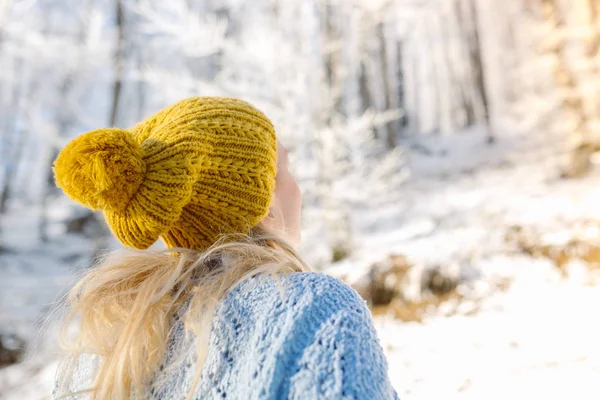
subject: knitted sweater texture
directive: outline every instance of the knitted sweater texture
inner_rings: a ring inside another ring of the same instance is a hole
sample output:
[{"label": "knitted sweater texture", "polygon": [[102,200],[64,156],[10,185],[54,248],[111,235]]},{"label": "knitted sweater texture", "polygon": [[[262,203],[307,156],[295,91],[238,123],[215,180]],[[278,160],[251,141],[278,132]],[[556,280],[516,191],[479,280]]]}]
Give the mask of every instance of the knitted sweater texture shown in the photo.
[{"label": "knitted sweater texture", "polygon": [[[388,379],[387,363],[373,326],[370,312],[365,303],[355,291],[337,279],[318,273],[294,273],[281,276],[282,288],[272,276],[256,276],[237,286],[223,298],[215,310],[207,358],[193,399],[362,399],[369,400],[398,398]],[[185,399],[196,371],[195,366],[196,353],[193,340],[186,339],[182,322],[176,317],[172,336],[162,364],[168,364],[169,359],[177,353],[176,349],[187,348],[186,358],[173,369],[159,368],[152,390],[152,399]],[[87,370],[78,370],[76,376],[82,381],[74,386],[85,385]]]}]

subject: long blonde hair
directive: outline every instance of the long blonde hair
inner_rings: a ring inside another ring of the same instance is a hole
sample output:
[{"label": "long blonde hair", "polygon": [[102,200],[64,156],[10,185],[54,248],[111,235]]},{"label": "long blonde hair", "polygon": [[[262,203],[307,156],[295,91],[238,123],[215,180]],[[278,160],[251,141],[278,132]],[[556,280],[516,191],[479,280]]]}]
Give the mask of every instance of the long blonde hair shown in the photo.
[{"label": "long blonde hair", "polygon": [[[196,252],[184,249],[168,249],[164,251],[148,251],[120,250],[110,253],[92,268],[87,270],[66,296],[61,307],[65,311],[59,334],[60,342],[67,355],[59,365],[57,377],[57,392],[61,398],[83,393],[90,393],[92,399],[105,400],[112,399],[147,398],[151,381],[166,351],[173,318],[185,302],[187,308],[182,318],[186,331],[195,334],[198,352],[196,360],[196,372],[187,398],[190,399],[199,380],[207,354],[212,315],[218,302],[231,289],[248,278],[261,273],[274,275],[289,272],[298,272],[310,270],[289,244],[278,235],[259,226],[252,229],[248,235],[226,235],[204,252]],[[101,360],[95,373],[93,387],[73,392],[70,386],[81,356],[94,353]]]}]

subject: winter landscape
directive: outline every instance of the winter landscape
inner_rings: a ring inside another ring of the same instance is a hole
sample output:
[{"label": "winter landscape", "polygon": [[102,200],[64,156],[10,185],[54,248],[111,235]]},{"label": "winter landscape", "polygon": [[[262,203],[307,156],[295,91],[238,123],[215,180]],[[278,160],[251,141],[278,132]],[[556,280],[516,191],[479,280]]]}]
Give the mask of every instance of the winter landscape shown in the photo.
[{"label": "winter landscape", "polygon": [[371,306],[393,384],[402,399],[600,399],[600,320],[595,317],[600,300],[600,131],[600,4],[595,0],[363,0],[175,0],[168,2],[148,0],[0,0],[0,385],[0,399],[49,399],[58,357],[52,328],[41,339],[38,332],[58,298],[97,255],[115,246],[100,218],[73,204],[55,187],[50,166],[58,151],[71,137],[101,126],[126,126],[186,96],[209,95],[240,97],[257,105],[274,121],[304,195],[302,255],[314,268],[341,278],[354,287]]}]

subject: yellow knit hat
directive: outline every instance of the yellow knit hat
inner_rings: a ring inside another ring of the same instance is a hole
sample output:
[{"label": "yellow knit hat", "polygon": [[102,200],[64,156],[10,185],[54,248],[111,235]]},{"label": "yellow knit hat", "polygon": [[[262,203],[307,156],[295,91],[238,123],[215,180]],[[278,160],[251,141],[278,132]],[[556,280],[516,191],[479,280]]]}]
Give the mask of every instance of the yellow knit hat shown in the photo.
[{"label": "yellow knit hat", "polygon": [[94,130],[73,139],[59,154],[54,165],[56,184],[72,199],[94,210],[102,210],[113,233],[124,245],[140,249],[149,248],[160,236],[168,247],[179,247],[202,250],[210,246],[221,233],[246,233],[266,215],[274,194],[276,171],[276,139],[273,125],[265,115],[246,102],[237,99],[208,97],[197,97],[187,99],[164,109],[128,130],[113,128]]}]

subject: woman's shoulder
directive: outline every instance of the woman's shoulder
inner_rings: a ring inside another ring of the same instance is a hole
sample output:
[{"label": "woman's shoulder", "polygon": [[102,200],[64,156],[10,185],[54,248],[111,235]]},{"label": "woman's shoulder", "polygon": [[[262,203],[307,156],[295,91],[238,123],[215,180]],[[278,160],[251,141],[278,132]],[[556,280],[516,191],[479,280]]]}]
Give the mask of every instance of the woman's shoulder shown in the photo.
[{"label": "woman's shoulder", "polygon": [[330,290],[336,292],[342,292],[354,294],[357,292],[341,280],[337,278],[322,272],[293,272],[274,275],[264,274],[256,275],[248,280],[256,282],[262,287],[268,290],[277,285],[278,279],[284,284],[286,288],[305,288],[317,290]]},{"label": "woman's shoulder", "polygon": [[295,272],[293,273],[283,274],[278,276],[280,277],[289,283],[289,285],[293,285],[302,287],[307,286],[315,288],[332,290],[335,292],[339,291],[341,292],[356,293],[353,289],[338,278],[332,276],[321,272]]},{"label": "woman's shoulder", "polygon": [[[292,273],[275,276],[259,275],[239,285],[229,296],[215,327],[215,343],[219,342],[239,356],[240,370],[235,372],[237,379],[246,379],[249,387],[262,377],[275,391],[272,398],[347,398],[343,393],[352,394],[354,398],[394,398],[387,377],[387,365],[372,322],[371,314],[364,301],[356,291],[337,278],[321,273]],[[253,373],[258,362],[260,371],[255,379]]]},{"label": "woman's shoulder", "polygon": [[323,314],[347,310],[366,316],[370,314],[366,303],[355,290],[339,279],[323,273],[315,272],[299,272],[275,275],[258,275],[249,279],[236,287],[224,300],[227,309],[242,310],[242,314],[256,315],[263,317],[269,314],[275,314],[279,315],[289,313],[299,317],[302,311],[313,310]]},{"label": "woman's shoulder", "polygon": [[295,273],[284,276],[283,280],[287,280],[287,284],[289,288],[293,288],[293,293],[300,298],[312,303],[317,302],[320,306],[324,306],[337,307],[335,306],[352,307],[360,306],[367,310],[366,301],[351,287],[339,279],[323,273],[311,272],[307,273]]}]

